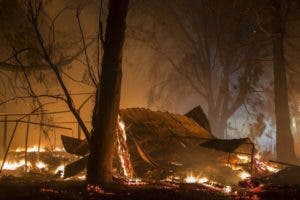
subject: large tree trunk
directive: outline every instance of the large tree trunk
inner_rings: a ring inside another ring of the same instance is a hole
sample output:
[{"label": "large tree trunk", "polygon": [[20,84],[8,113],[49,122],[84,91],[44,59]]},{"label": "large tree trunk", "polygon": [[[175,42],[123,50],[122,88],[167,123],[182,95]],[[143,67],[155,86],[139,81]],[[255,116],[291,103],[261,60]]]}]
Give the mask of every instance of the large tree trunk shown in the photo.
[{"label": "large tree trunk", "polygon": [[286,73],[284,56],[283,37],[284,30],[282,20],[282,14],[281,10],[283,1],[281,0],[272,0],[272,29],[274,37],[273,38],[273,59],[274,81],[275,110],[276,120],[276,131],[277,137],[276,141],[277,151],[277,159],[281,161],[289,162],[293,162],[295,160],[294,145],[293,137],[291,132],[290,125],[290,121],[288,99],[288,91]]},{"label": "large tree trunk", "polygon": [[107,20],[104,47],[104,52],[102,65],[101,84],[97,87],[96,102],[93,115],[93,129],[91,139],[91,152],[89,158],[87,170],[87,181],[91,184],[106,184],[112,182],[112,165],[114,149],[115,135],[119,108],[122,72],[122,52],[125,36],[126,18],[129,0],[110,0],[109,5],[109,12]]},{"label": "large tree trunk", "polygon": [[211,133],[216,137],[220,139],[228,139],[227,136],[226,130],[227,126],[227,123],[228,119],[225,119],[221,118],[220,120],[220,116],[219,116],[214,112],[209,112],[208,114],[208,118],[210,123]]}]

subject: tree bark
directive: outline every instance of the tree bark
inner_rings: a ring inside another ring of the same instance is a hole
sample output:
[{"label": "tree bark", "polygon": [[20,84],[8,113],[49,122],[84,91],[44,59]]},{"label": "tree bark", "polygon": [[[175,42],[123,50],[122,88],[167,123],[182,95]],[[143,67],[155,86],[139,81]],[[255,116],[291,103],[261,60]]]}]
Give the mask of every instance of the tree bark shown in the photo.
[{"label": "tree bark", "polygon": [[89,184],[104,185],[112,182],[112,165],[114,149],[115,135],[119,108],[122,73],[122,51],[125,38],[126,18],[128,8],[129,0],[110,0],[109,5],[109,10],[106,29],[104,46],[104,50],[102,66],[101,83],[97,88],[96,101],[94,109],[92,123],[93,127],[91,139],[91,152],[89,158],[87,170],[87,180]]},{"label": "tree bark", "polygon": [[273,42],[273,59],[274,81],[274,88],[276,125],[276,134],[277,136],[276,141],[277,159],[284,162],[291,162],[295,161],[294,143],[292,133],[291,134],[290,121],[289,109],[288,100],[288,90],[286,72],[284,55],[284,51],[283,40],[284,30],[282,20],[282,14],[281,10],[283,1],[281,0],[272,0],[272,20]]}]

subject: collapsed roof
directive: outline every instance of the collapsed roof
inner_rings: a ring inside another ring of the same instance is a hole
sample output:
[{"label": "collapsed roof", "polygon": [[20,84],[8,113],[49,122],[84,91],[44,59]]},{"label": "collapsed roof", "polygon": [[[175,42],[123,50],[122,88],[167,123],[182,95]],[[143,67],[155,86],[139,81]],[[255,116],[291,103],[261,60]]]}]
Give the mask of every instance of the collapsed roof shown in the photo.
[{"label": "collapsed roof", "polygon": [[[228,155],[223,152],[232,152],[238,149],[240,153],[247,153],[251,152],[252,144],[251,146],[248,139],[230,140],[220,140],[214,137],[211,133],[208,121],[202,109],[198,106],[185,115],[173,114],[168,112],[154,111],[142,108],[130,108],[120,110],[120,116],[126,125],[127,143],[134,169],[138,176],[143,177],[151,171],[163,171],[174,170],[178,168],[187,168],[204,165],[226,159]],[[62,136],[63,143],[67,152],[78,155],[83,156],[88,153],[88,148],[87,143],[66,136]],[[78,161],[67,166],[65,172],[66,177],[71,176],[84,169],[87,161],[87,156]]]}]

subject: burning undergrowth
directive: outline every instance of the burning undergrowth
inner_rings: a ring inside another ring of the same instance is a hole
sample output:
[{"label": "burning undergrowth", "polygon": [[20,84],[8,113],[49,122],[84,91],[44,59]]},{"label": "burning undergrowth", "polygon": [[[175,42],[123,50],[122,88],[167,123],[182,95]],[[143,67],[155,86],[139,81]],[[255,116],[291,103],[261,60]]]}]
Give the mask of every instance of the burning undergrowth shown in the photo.
[{"label": "burning undergrowth", "polygon": [[10,151],[7,158],[5,163],[3,165],[1,175],[4,176],[8,176],[12,175],[18,177],[27,176],[31,176],[32,178],[43,179],[59,179],[63,178],[64,169],[66,164],[70,162],[74,161],[78,158],[75,156],[67,153],[61,148],[56,148],[51,150],[44,147],[32,146],[27,148],[27,153],[25,153],[25,148],[20,147]]}]

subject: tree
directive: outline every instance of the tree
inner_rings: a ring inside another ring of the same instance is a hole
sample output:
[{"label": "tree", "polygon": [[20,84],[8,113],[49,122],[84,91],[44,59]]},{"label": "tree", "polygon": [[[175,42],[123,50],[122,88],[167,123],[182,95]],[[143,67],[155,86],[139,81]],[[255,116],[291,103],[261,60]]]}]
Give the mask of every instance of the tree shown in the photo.
[{"label": "tree", "polygon": [[156,7],[152,5],[154,10],[161,9],[163,14],[160,15],[156,12],[157,21],[163,21],[162,23],[152,27],[142,28],[138,26],[133,26],[131,33],[132,38],[143,42],[158,53],[158,63],[151,70],[155,82],[160,82],[151,90],[149,101],[151,103],[157,103],[164,95],[166,103],[171,99],[181,99],[187,96],[195,95],[198,100],[198,104],[203,106],[211,123],[212,133],[219,138],[224,138],[227,122],[234,113],[241,107],[248,104],[251,94],[256,91],[259,84],[259,79],[263,72],[261,62],[265,57],[268,52],[263,49],[269,41],[262,37],[261,31],[255,26],[255,17],[252,11],[256,4],[251,1],[244,1],[239,3],[236,1],[208,1],[204,0],[198,1],[186,1],[178,0],[176,1],[151,1]]},{"label": "tree", "polygon": [[291,134],[289,108],[288,93],[287,78],[285,62],[284,53],[284,19],[284,15],[282,11],[284,8],[284,1],[280,0],[272,0],[272,23],[273,45],[273,59],[274,81],[274,97],[275,105],[276,125],[277,141],[276,139],[277,157],[278,160],[288,162],[292,162],[296,160],[294,149],[294,143],[292,133]]},{"label": "tree", "polygon": [[92,184],[104,184],[112,181],[112,163],[114,150],[114,146],[116,126],[119,108],[122,73],[122,52],[125,36],[126,18],[129,0],[110,0],[109,5],[109,12],[107,20],[104,47],[104,52],[102,66],[101,82],[97,89],[96,98],[97,98],[93,116],[93,128],[90,145],[91,147],[91,152],[89,158],[87,172],[87,181]]}]

